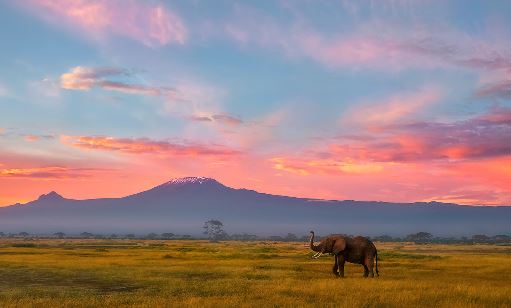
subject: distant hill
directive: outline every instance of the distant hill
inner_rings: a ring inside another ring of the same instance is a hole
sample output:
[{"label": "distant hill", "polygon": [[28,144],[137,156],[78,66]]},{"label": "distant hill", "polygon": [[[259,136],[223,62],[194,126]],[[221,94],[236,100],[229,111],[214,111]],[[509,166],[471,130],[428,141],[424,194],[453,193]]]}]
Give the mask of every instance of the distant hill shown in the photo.
[{"label": "distant hill", "polygon": [[425,231],[437,235],[507,234],[511,233],[511,207],[478,207],[434,202],[426,203],[397,203],[362,201],[332,201],[272,195],[245,189],[234,189],[223,185],[214,179],[201,177],[186,177],[172,180],[146,191],[120,198],[107,198],[84,200],[67,199],[54,192],[43,195],[31,202],[0,208],[0,231],[11,232],[51,233],[61,231],[71,234],[84,232],[103,233],[131,233],[168,232],[197,235],[201,233],[204,221],[217,218],[223,222],[228,233],[244,232],[261,235],[276,235],[291,232],[302,236],[312,229],[322,234],[333,233],[376,235],[387,234],[397,236],[419,231]]}]

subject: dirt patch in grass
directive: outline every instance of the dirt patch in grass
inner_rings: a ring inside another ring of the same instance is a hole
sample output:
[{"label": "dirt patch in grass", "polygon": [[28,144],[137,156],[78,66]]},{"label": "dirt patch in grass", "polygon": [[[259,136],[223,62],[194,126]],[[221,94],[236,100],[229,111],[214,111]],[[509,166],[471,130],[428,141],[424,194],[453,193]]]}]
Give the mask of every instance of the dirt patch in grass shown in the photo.
[{"label": "dirt patch in grass", "polygon": [[46,269],[42,268],[38,269],[25,267],[0,267],[0,291],[3,290],[18,288],[22,287],[27,288],[54,288],[56,287],[64,289],[86,289],[96,293],[106,294],[114,292],[129,292],[137,290],[141,288],[141,286],[118,279],[102,277],[98,276],[93,273],[80,270],[74,272],[60,271],[56,269]]}]

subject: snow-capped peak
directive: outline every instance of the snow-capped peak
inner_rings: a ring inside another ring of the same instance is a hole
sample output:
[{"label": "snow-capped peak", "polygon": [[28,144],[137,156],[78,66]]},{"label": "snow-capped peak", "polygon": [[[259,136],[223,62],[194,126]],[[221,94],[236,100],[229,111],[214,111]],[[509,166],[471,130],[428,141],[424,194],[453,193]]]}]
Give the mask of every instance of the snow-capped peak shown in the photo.
[{"label": "snow-capped peak", "polygon": [[201,177],[183,177],[181,178],[176,178],[171,180],[164,184],[164,185],[181,184],[181,185],[186,184],[199,184],[212,183],[216,183],[216,180],[212,179],[213,178]]}]

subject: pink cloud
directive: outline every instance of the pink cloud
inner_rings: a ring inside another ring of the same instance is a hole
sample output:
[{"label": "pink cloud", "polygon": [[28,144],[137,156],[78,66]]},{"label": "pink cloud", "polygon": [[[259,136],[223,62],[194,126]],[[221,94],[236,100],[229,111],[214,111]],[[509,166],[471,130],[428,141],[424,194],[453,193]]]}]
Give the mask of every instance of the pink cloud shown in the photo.
[{"label": "pink cloud", "polygon": [[243,124],[243,121],[239,118],[230,115],[224,114],[214,114],[216,115],[212,115],[213,120],[220,123],[228,125],[237,126]]},{"label": "pink cloud", "polygon": [[359,104],[349,110],[342,116],[340,120],[343,125],[347,123],[357,125],[361,125],[365,128],[376,130],[380,127],[395,123],[399,121],[410,120],[411,116],[437,102],[441,97],[441,93],[438,89],[431,87],[426,87],[414,92],[404,92],[393,96],[380,102],[373,102],[366,104]]},{"label": "pink cloud", "polygon": [[341,137],[341,141],[335,140],[329,140],[326,146],[307,151],[299,155],[280,156],[270,160],[274,169],[302,175],[319,174],[374,173],[399,165],[412,166],[418,164],[425,166],[435,164],[447,164],[455,162],[467,162],[511,157],[511,108],[499,107],[490,110],[484,114],[465,120],[450,123],[432,122],[413,122],[384,125],[378,132],[371,131],[371,138],[355,137],[350,135],[345,138]]},{"label": "pink cloud", "polygon": [[[372,34],[370,35],[363,31],[349,35],[334,35],[328,36],[308,29],[300,30],[293,37],[294,45],[299,46],[303,55],[322,63],[327,66],[335,67],[371,68],[376,69],[393,70],[409,68],[459,67],[480,70],[490,70],[511,69],[511,54],[508,46],[503,44],[497,45],[474,39],[459,39],[460,34],[450,31],[446,34],[437,35],[420,33],[398,31],[391,37]],[[389,27],[390,25],[380,25],[380,27]],[[370,33],[379,33],[374,30]]]},{"label": "pink cloud", "polygon": [[184,44],[187,38],[187,29],[179,16],[162,5],[155,5],[147,2],[128,0],[54,0],[28,0],[19,4],[33,13],[53,23],[59,23],[58,25],[66,28],[70,25],[80,30],[93,35],[108,33],[127,37],[151,47],[165,45],[173,43]]},{"label": "pink cloud", "polygon": [[496,83],[483,86],[478,89],[475,94],[479,97],[495,97],[499,98],[506,99],[506,100],[511,98],[511,80],[504,80]]},{"label": "pink cloud", "polygon": [[[412,68],[460,67],[481,70],[511,69],[511,59],[510,46],[505,43],[505,36],[498,44],[468,36],[464,33],[451,28],[438,28],[434,25],[414,24],[402,24],[390,21],[385,18],[370,18],[364,21],[359,28],[346,30],[342,29],[328,33],[318,31],[311,27],[303,17],[297,17],[295,22],[284,24],[257,9],[237,4],[232,19],[224,23],[222,29],[223,35],[245,47],[250,44],[264,48],[278,50],[293,58],[307,58],[332,68],[373,69],[390,71]],[[379,5],[371,3],[371,7]]]},{"label": "pink cloud", "polygon": [[182,143],[166,141],[159,141],[146,138],[139,138],[135,139],[129,138],[119,138],[100,136],[62,136],[61,139],[64,144],[68,144],[78,148],[95,150],[114,151],[132,154],[149,154],[169,156],[205,156],[226,157],[240,155],[239,151],[223,146],[218,145],[204,144]]}]

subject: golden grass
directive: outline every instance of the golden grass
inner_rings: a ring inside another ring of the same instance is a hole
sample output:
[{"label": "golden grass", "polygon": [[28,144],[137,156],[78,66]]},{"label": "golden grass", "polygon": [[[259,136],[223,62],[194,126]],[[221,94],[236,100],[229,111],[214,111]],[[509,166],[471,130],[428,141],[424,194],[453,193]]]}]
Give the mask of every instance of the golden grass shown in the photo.
[{"label": "golden grass", "polygon": [[347,264],[345,279],[335,278],[331,272],[333,257],[325,256],[317,260],[310,260],[311,254],[303,243],[243,242],[210,243],[205,241],[136,241],[120,240],[108,241],[86,240],[39,240],[27,242],[3,239],[0,243],[0,307],[133,306],[144,307],[189,305],[211,307],[277,306],[386,307],[511,307],[511,247],[484,245],[415,245],[407,243],[386,244],[378,243],[380,275],[377,279],[362,279],[363,270],[360,265]]}]

